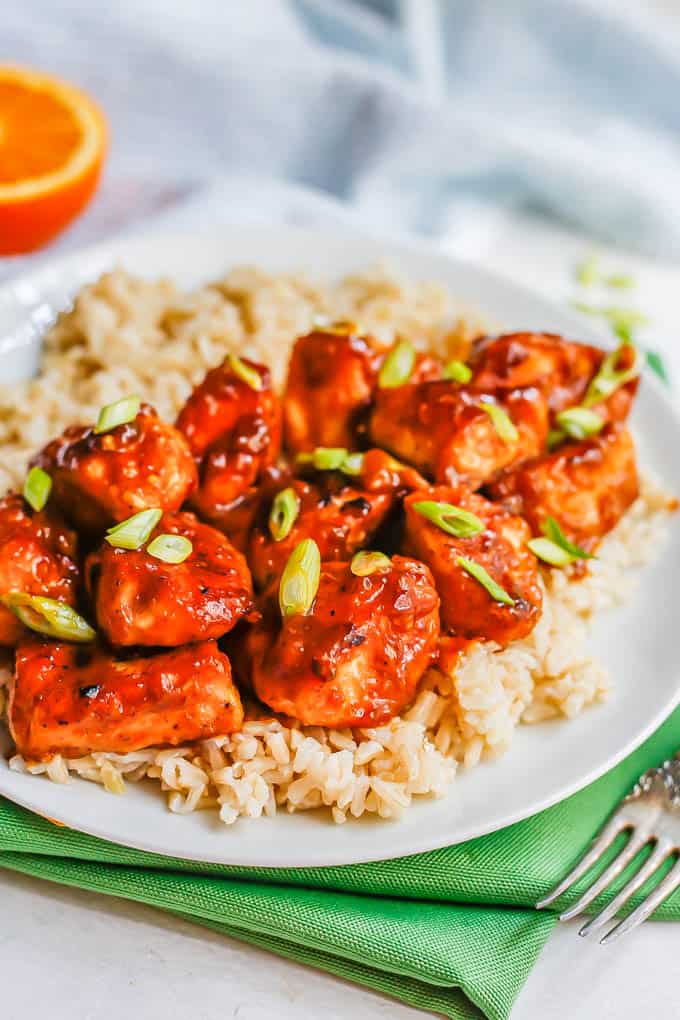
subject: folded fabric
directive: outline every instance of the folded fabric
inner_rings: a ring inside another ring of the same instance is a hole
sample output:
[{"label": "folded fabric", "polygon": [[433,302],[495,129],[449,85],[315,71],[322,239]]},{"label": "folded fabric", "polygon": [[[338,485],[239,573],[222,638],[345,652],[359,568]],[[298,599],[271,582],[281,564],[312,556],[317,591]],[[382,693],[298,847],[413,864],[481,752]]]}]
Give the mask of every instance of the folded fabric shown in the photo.
[{"label": "folded fabric", "polygon": [[194,5],[172,0],[120,0],[114,5],[72,0],[66,5],[45,0],[3,5],[3,45],[12,59],[67,75],[98,98],[110,121],[114,143],[99,197],[63,243],[74,245],[107,234],[171,204],[194,186],[226,171],[267,174],[355,201],[367,226],[454,237],[480,221],[478,204],[530,207],[583,227],[589,235],[673,258],[680,252],[679,146],[678,142],[680,67],[677,27],[649,5],[616,3],[612,0],[475,0],[277,0],[238,4],[204,0],[199,18]]},{"label": "folded fabric", "polygon": [[[332,868],[271,869],[218,866],[162,857],[125,848],[57,826],[6,801],[0,800],[0,866],[37,877],[148,904],[196,923],[389,994],[409,1004],[454,1018],[507,1018],[517,994],[555,923],[555,914],[534,912],[531,905],[565,873],[612,809],[644,769],[659,763],[680,748],[680,712],[679,708],[645,744],[594,784],[550,809],[499,832],[453,847],[390,861]],[[656,912],[657,919],[680,920],[680,890]],[[566,902],[573,900],[588,884],[581,881]],[[619,888],[631,874],[630,866],[616,883]],[[649,888],[643,887],[632,902],[637,904]],[[599,897],[592,907],[599,910],[607,897]],[[619,849],[616,843],[606,860]]]}]

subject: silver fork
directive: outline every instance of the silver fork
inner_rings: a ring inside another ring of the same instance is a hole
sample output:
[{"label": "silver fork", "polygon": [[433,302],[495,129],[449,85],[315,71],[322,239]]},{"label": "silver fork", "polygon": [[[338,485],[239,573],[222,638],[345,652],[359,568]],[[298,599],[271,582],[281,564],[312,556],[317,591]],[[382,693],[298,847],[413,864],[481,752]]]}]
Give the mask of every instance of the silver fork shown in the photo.
[{"label": "silver fork", "polygon": [[[581,927],[579,934],[584,936],[603,928],[671,855],[680,855],[680,752],[674,758],[645,772],[629,795],[624,799],[578,863],[548,895],[535,905],[539,910],[553,903],[599,861],[605,851],[621,832],[629,832],[629,839],[618,855],[572,907],[560,914],[560,921],[569,920],[584,911],[634,859],[643,848],[652,843],[652,852],[617,895],[594,917]],[[680,856],[659,883],[631,913],[612,927],[599,943],[608,944],[641,924],[666,899],[680,886]]]}]

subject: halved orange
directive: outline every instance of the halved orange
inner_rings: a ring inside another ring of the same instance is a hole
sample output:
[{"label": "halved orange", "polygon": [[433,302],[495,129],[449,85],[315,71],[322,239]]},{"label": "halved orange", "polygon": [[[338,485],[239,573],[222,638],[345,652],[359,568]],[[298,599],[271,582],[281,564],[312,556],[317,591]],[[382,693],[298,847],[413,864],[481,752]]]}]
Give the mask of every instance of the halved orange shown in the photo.
[{"label": "halved orange", "polygon": [[0,255],[25,253],[44,245],[67,226],[91,199],[98,182],[107,144],[107,133],[104,117],[94,102],[82,92],[65,82],[39,72],[11,65],[0,65]]}]

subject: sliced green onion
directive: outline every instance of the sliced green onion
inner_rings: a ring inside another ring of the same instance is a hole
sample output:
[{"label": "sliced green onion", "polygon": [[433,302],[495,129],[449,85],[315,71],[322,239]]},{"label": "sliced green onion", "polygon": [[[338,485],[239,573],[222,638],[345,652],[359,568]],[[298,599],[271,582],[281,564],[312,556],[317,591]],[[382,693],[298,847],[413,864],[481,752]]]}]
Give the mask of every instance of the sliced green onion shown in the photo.
[{"label": "sliced green onion", "polygon": [[508,605],[514,605],[515,601],[504,589],[493,580],[483,566],[475,561],[459,555],[456,559],[459,566],[482,585],[493,599],[498,602]]},{"label": "sliced green onion", "polygon": [[108,529],[105,536],[106,541],[113,547],[129,550],[136,550],[145,544],[162,516],[162,509],[154,508],[139,512],[122,522]]},{"label": "sliced green onion", "polygon": [[345,474],[351,476],[358,476],[362,474],[364,463],[364,457],[362,453],[352,453],[347,455],[342,464],[340,470]]},{"label": "sliced green onion", "polygon": [[317,447],[314,451],[298,453],[297,458],[298,464],[310,464],[317,470],[338,470],[348,475],[360,475],[363,469],[363,453],[349,453],[346,448]]},{"label": "sliced green onion", "polygon": [[669,378],[663,359],[659,353],[654,351],[647,351],[647,363],[652,371],[664,382],[668,384]]},{"label": "sliced green onion", "polygon": [[557,521],[549,515],[541,525],[544,537],[531,539],[527,544],[529,549],[539,558],[553,566],[562,567],[578,560],[594,558],[595,557],[567,539]]},{"label": "sliced green onion", "polygon": [[500,405],[485,401],[481,401],[478,405],[482,410],[486,411],[491,419],[497,433],[504,442],[516,442],[519,436],[517,429],[507,413]]},{"label": "sliced green onion", "polygon": [[565,433],[561,430],[551,429],[548,433],[546,441],[547,450],[551,452],[564,442],[567,437]]},{"label": "sliced green onion", "polygon": [[391,559],[386,555],[377,551],[367,551],[363,550],[356,553],[353,557],[350,566],[351,571],[355,576],[364,577],[377,573],[383,573],[389,571],[392,565]]},{"label": "sliced green onion", "polygon": [[105,406],[100,410],[96,425],[93,430],[96,435],[106,433],[119,426],[133,421],[139,412],[140,406],[140,397],[136,395],[131,395]]},{"label": "sliced green onion", "polygon": [[11,592],[0,597],[0,601],[17,616],[22,623],[32,630],[57,639],[78,642],[92,642],[96,636],[95,630],[67,603],[43,596],[32,595],[21,592]]},{"label": "sliced green onion", "polygon": [[615,273],[609,275],[604,278],[604,282],[609,288],[618,289],[632,289],[635,285],[635,280],[630,274]]},{"label": "sliced green onion", "polygon": [[598,283],[600,279],[599,261],[597,255],[591,254],[578,265],[576,269],[576,280],[581,286],[588,287]]},{"label": "sliced green onion", "polygon": [[408,340],[398,342],[386,357],[378,375],[378,385],[382,388],[394,388],[405,384],[411,376],[416,360],[416,350]]},{"label": "sliced green onion", "polygon": [[23,497],[35,511],[41,511],[45,506],[48,500],[52,487],[52,480],[49,474],[39,467],[34,465],[29,471],[24,484],[23,491]]},{"label": "sliced green onion", "polygon": [[604,318],[608,323],[613,332],[625,343],[632,343],[633,330],[637,327],[648,324],[648,318],[637,310],[615,306],[596,306],[577,301],[572,304],[580,312],[593,316]]},{"label": "sliced green onion", "polygon": [[[586,408],[599,403],[606,399],[619,388],[635,378],[640,374],[644,358],[637,349],[628,344],[624,344],[616,350],[607,355],[595,376],[591,381],[582,404]],[[631,349],[634,355],[633,362],[629,368],[620,370],[615,367],[624,349]]]},{"label": "sliced green onion", "polygon": [[555,518],[548,516],[541,525],[541,530],[546,537],[568,553],[575,559],[590,559],[595,557],[577,545],[568,540]]},{"label": "sliced green onion", "polygon": [[583,439],[595,435],[600,432],[604,425],[604,420],[594,412],[585,407],[576,406],[560,412],[556,415],[556,422],[562,432],[572,438]]},{"label": "sliced green onion", "polygon": [[269,528],[272,538],[277,542],[284,540],[289,534],[300,512],[300,501],[298,495],[292,487],[288,487],[276,494],[271,507],[269,518]]},{"label": "sliced green onion", "polygon": [[260,375],[255,369],[248,365],[240,358],[233,354],[229,354],[228,359],[229,367],[235,376],[255,391],[260,391],[263,387],[263,381]]},{"label": "sliced green onion", "polygon": [[321,564],[319,548],[314,539],[304,539],[295,547],[288,560],[282,574],[279,587],[279,606],[283,618],[298,614],[306,614],[310,609],[318,591]]},{"label": "sliced green onion", "polygon": [[443,368],[443,378],[453,380],[462,384],[469,382],[472,376],[472,370],[468,365],[461,361],[457,360],[452,360]]},{"label": "sliced green onion", "polygon": [[183,562],[191,555],[193,548],[191,541],[182,535],[163,533],[154,538],[147,547],[146,552],[153,557],[167,563],[174,564],[179,564]]},{"label": "sliced green onion", "polygon": [[528,548],[533,552],[536,557],[553,566],[562,567],[567,565],[573,562],[573,558],[564,550],[559,545],[544,537],[531,539],[527,544]]},{"label": "sliced green onion", "polygon": [[484,522],[474,514],[450,503],[426,500],[418,502],[412,504],[414,510],[422,516],[448,534],[458,538],[469,538],[485,530]]}]

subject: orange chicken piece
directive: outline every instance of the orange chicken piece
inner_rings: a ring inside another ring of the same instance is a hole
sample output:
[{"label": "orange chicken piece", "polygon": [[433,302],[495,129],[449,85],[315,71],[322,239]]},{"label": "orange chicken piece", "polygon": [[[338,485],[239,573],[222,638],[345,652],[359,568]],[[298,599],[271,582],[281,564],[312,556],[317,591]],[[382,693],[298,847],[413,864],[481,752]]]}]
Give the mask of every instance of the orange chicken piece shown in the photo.
[{"label": "orange chicken piece", "polygon": [[[536,558],[526,546],[532,534],[525,521],[482,497],[462,487],[454,488],[440,486],[423,492],[412,493],[405,498],[406,527],[404,541],[405,551],[426,563],[432,571],[441,600],[441,622],[443,631],[467,638],[482,638],[503,645],[529,634],[540,617],[542,605]],[[454,537],[420,514],[414,504],[429,500],[452,504],[476,515],[484,526],[484,530],[465,538]],[[483,585],[460,565],[459,556],[483,566],[488,575],[514,600],[512,605],[495,600]]]},{"label": "orange chicken piece", "polygon": [[364,577],[355,577],[347,563],[323,563],[317,596],[309,612],[281,619],[274,589],[266,600],[263,621],[255,626],[247,638],[252,682],[257,696],[274,711],[289,715],[306,724],[333,727],[366,727],[380,725],[394,716],[413,699],[419,679],[436,656],[439,631],[438,609],[439,599],[427,566],[397,555],[387,571]]},{"label": "orange chicken piece", "polygon": [[634,444],[630,433],[621,425],[610,425],[595,437],[576,442],[567,442],[551,453],[537,458],[503,475],[489,487],[489,495],[514,513],[521,514],[528,522],[534,534],[539,535],[542,524],[549,515],[556,520],[569,540],[592,552],[602,537],[614,527],[639,493]]},{"label": "orange chicken piece", "polygon": [[10,683],[8,719],[17,751],[29,760],[46,760],[58,753],[71,758],[97,751],[124,753],[155,745],[175,746],[187,741],[225,734],[241,729],[244,714],[238,692],[233,684],[229,659],[210,641],[183,647],[145,658],[117,659],[100,648],[31,638],[17,648],[15,676]]},{"label": "orange chicken piece", "polygon": [[[506,395],[502,405],[493,397],[472,392],[452,381],[440,380],[378,390],[369,427],[371,440],[437,481],[453,484],[463,483],[475,488],[496,475],[503,468],[537,454],[544,446],[548,426],[546,401],[535,389],[515,390]],[[516,429],[516,438],[503,437],[482,404],[497,404],[508,414]]]},{"label": "orange chicken piece", "polygon": [[103,434],[95,434],[93,427],[75,426],[66,429],[62,436],[49,443],[32,461],[51,475],[53,481],[52,500],[77,529],[96,534],[144,509],[154,507],[171,511],[179,508],[196,484],[196,469],[185,439],[173,426],[161,421],[152,407],[144,403],[134,420]]},{"label": "orange chicken piece", "polygon": [[220,637],[234,627],[238,621],[253,612],[252,580],[245,559],[220,531],[201,523],[190,513],[165,514],[150,539],[161,534],[181,535],[192,543],[192,552],[182,563],[167,563],[150,555],[147,547],[132,551],[113,547],[106,542],[86,559],[85,582],[95,607],[98,627],[113,645],[175,646]]},{"label": "orange chicken piece", "polygon": [[[0,500],[0,596],[13,591],[46,596],[75,606],[79,574],[76,558],[77,548],[77,537],[51,508],[35,513],[21,495],[13,493]],[[0,604],[0,646],[14,646],[25,633],[25,628],[10,610]]]},{"label": "orange chicken piece", "polygon": [[177,420],[177,427],[186,437],[199,469],[199,486],[190,498],[191,507],[204,519],[226,533],[241,547],[258,505],[258,486],[268,468],[275,462],[279,452],[281,436],[281,413],[279,400],[271,388],[271,375],[267,367],[245,359],[234,361],[228,357],[223,364],[210,371],[189,397]]}]

